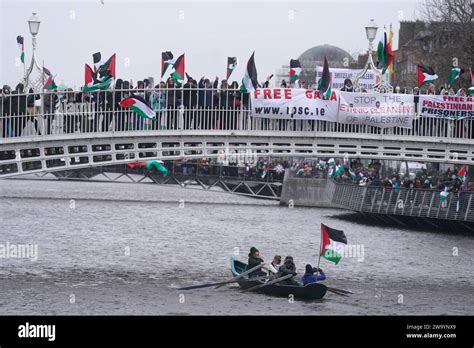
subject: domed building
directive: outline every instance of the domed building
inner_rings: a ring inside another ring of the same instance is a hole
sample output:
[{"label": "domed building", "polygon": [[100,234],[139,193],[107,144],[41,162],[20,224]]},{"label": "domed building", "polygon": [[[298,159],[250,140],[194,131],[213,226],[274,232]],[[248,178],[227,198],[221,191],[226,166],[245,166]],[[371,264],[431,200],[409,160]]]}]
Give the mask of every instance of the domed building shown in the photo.
[{"label": "domed building", "polygon": [[[298,58],[302,67],[302,71],[299,79],[307,85],[315,84],[316,78],[316,66],[323,66],[324,61],[324,57],[327,57],[328,63],[330,68],[362,68],[357,60],[356,62],[353,57],[346,51],[338,47],[326,44],[324,45],[316,46],[309,49],[302,53]],[[288,81],[289,69],[288,64],[281,67],[283,68],[277,70],[275,83],[279,86],[282,80]]]}]

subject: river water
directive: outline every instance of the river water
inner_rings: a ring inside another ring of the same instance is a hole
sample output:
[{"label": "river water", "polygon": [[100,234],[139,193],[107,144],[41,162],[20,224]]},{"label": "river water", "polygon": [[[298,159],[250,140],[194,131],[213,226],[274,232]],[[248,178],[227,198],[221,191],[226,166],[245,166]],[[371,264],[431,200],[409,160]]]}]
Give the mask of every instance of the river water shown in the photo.
[{"label": "river water", "polygon": [[[0,180],[0,245],[37,244],[37,258],[0,257],[0,314],[17,315],[86,314],[143,315],[243,315],[247,314],[290,315],[346,314],[361,315],[415,315],[474,314],[474,287],[473,274],[474,236],[435,233],[357,224],[340,218],[345,213],[340,210],[280,207],[277,202],[214,192],[144,184],[51,181],[42,180]],[[210,288],[184,292],[176,289],[181,286],[218,281],[231,277],[229,257],[237,252],[244,261],[251,245],[258,247],[264,259],[270,261],[274,254],[293,255],[299,272],[303,273],[305,263],[317,264],[321,222],[335,228],[344,230],[349,244],[363,246],[363,257],[344,257],[337,266],[321,259],[321,266],[327,274],[326,284],[355,292],[349,298],[328,293],[322,301],[308,302],[239,292],[237,286],[227,286],[217,290]]]}]

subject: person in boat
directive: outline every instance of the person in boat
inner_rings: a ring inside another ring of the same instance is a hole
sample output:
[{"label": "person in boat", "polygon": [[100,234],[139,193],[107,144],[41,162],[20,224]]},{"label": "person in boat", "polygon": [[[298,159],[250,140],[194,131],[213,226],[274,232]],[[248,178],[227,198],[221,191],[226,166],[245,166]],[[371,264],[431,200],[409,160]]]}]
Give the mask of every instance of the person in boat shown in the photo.
[{"label": "person in boat", "polygon": [[303,285],[305,285],[319,281],[325,280],[327,278],[326,277],[322,269],[313,267],[309,264],[308,263],[305,267],[305,273],[302,279],[303,279]]},{"label": "person in boat", "polygon": [[[249,254],[248,255],[248,261],[247,270],[248,270],[257,266],[263,263],[264,263],[264,261],[260,256],[259,250],[257,248],[253,247],[252,247]],[[249,277],[255,277],[264,276],[267,274],[261,270],[263,269],[259,269],[254,271],[249,274]]]},{"label": "person in boat", "polygon": [[279,255],[275,255],[272,262],[270,264],[266,265],[266,269],[268,270],[268,275],[271,276],[272,280],[274,278],[273,276],[278,274],[278,270],[280,266],[281,262],[281,256]]},{"label": "person in boat", "polygon": [[[293,276],[297,275],[296,271],[296,267],[292,256],[286,256],[282,266],[279,267],[277,276],[279,277],[283,277],[287,275],[292,274]],[[294,285],[301,285],[292,277],[281,282],[281,284]]]}]

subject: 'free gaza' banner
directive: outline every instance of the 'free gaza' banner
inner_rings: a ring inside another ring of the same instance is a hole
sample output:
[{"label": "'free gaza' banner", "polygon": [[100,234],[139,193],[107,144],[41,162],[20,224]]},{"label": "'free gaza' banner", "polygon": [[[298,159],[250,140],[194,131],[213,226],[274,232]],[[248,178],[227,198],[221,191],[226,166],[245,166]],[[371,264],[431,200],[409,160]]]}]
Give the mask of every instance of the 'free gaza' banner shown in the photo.
[{"label": "'free gaza' banner", "polygon": [[389,127],[393,127],[412,128],[412,124],[415,114],[415,105],[413,95],[394,94],[364,93],[339,92],[340,99],[339,106],[338,122],[346,124],[363,125],[373,126],[382,128]]},{"label": "'free gaza' banner", "polygon": [[333,91],[331,97],[327,100],[320,97],[317,91],[301,89],[290,89],[278,88],[276,89],[265,88],[261,89],[256,89],[250,93],[252,105],[252,116],[273,119],[292,119],[315,120],[321,120],[337,122],[338,98],[336,92]]},{"label": "'free gaza' banner", "polygon": [[425,117],[430,117],[457,120],[467,118],[474,118],[474,98],[472,97],[451,96],[435,95],[420,95],[419,102],[420,116]]}]

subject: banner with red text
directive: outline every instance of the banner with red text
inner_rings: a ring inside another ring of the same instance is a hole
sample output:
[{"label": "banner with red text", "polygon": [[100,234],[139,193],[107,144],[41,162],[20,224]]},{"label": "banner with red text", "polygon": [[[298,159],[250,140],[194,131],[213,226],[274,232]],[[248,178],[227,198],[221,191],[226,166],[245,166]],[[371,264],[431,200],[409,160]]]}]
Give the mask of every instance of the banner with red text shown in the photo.
[{"label": "banner with red text", "polygon": [[415,116],[414,95],[395,94],[366,93],[339,92],[339,100],[340,98],[339,109],[338,122],[346,124],[363,125],[373,126],[382,128],[393,127],[412,128],[412,122]]},{"label": "banner with red text", "polygon": [[420,95],[419,104],[420,116],[425,117],[430,117],[448,119],[456,120],[468,118],[474,118],[474,98],[472,97],[449,96],[441,95]]},{"label": "banner with red text", "polygon": [[256,89],[250,93],[252,105],[252,116],[257,117],[281,119],[323,120],[333,122],[337,122],[338,98],[337,93],[333,91],[331,97],[327,100],[320,97],[317,91],[301,89],[290,89],[278,88],[274,89],[266,88],[261,89]]}]

